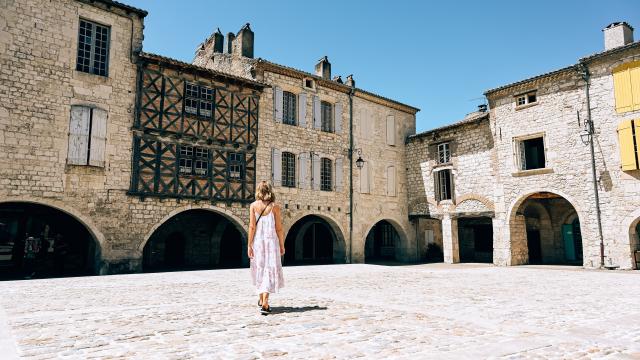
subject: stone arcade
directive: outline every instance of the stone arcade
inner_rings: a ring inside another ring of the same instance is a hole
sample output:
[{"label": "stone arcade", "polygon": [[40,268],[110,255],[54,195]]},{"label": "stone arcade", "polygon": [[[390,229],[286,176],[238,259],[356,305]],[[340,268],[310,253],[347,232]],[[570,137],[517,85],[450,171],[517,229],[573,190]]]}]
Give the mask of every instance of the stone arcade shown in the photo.
[{"label": "stone arcade", "polygon": [[111,0],[53,0],[44,9],[37,0],[5,1],[0,24],[0,265],[3,276],[20,272],[25,238],[32,237],[41,243],[36,269],[42,274],[70,275],[246,266],[247,211],[257,180],[271,179],[283,205],[287,252],[285,264],[336,263],[386,261],[492,262],[498,265],[561,263],[600,267],[600,248],[589,152],[579,136],[588,113],[583,76],[588,69],[591,116],[595,122],[596,159],[605,263],[627,269],[635,267],[634,253],[640,249],[637,229],[640,216],[640,189],[637,145],[640,103],[640,46],[632,40],[632,28],[624,22],[605,28],[606,51],[580,60],[579,64],[486,92],[489,104],[452,125],[415,135],[415,108],[356,87],[354,76],[332,76],[329,57],[320,57],[313,72],[302,71],[254,57],[254,33],[248,24],[225,36],[219,29],[198,46],[192,64],[141,51],[146,12]]}]

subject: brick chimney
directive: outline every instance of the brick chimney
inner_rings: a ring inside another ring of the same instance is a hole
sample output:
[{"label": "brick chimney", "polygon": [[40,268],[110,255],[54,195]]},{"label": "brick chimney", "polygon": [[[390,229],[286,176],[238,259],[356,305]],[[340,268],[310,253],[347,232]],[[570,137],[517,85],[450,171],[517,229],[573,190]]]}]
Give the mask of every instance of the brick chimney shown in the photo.
[{"label": "brick chimney", "polygon": [[632,43],[633,41],[633,28],[628,23],[624,22],[615,22],[610,24],[603,29],[604,35],[605,51]]},{"label": "brick chimney", "polygon": [[240,30],[237,35],[235,40],[238,44],[239,54],[244,57],[253,58],[254,56],[254,32],[250,28],[250,24],[246,23]]},{"label": "brick chimney", "polygon": [[315,73],[316,75],[325,79],[330,80],[331,78],[331,65],[326,55],[324,57],[320,59],[318,63],[315,66]]},{"label": "brick chimney", "polygon": [[221,53],[223,52],[224,36],[221,32],[219,28],[218,28],[216,32],[214,33],[213,38],[213,52],[216,53]]}]

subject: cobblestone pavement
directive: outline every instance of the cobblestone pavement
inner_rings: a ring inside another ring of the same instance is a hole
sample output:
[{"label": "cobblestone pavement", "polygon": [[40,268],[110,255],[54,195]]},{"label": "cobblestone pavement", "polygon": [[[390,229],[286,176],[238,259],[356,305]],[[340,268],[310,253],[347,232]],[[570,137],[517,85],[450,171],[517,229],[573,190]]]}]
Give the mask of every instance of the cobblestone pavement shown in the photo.
[{"label": "cobblestone pavement", "polygon": [[640,272],[611,272],[549,267],[504,267],[432,264],[411,266],[343,265],[285,267],[286,288],[272,298],[273,315],[258,315],[257,299],[249,283],[249,271],[245,269],[127,275],[6,282],[0,284],[0,357],[11,359],[11,351],[24,358],[117,359],[251,359],[276,357],[313,359],[356,358],[454,359],[459,358],[567,358],[640,359]]}]

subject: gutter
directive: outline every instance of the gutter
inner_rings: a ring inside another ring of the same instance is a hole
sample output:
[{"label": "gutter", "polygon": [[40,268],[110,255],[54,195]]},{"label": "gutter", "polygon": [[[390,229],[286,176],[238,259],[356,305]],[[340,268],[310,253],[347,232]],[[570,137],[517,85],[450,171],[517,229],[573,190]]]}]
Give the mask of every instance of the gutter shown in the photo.
[{"label": "gutter", "polygon": [[353,126],[353,97],[355,93],[355,89],[356,88],[352,87],[348,94],[349,98],[349,256],[348,263],[352,263],[352,251],[353,229],[353,153],[354,149]]}]

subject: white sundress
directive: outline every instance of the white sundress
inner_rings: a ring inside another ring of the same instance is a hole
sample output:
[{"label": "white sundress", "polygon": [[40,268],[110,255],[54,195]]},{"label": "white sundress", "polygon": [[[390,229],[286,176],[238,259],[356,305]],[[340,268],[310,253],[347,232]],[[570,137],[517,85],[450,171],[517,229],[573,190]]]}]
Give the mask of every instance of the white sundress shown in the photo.
[{"label": "white sundress", "polygon": [[[273,208],[268,214],[263,216],[259,219],[254,237],[253,246],[254,256],[250,262],[250,266],[252,281],[258,294],[263,293],[277,293],[280,288],[284,287],[284,282],[279,243],[275,228],[275,219],[273,213]],[[256,213],[256,219],[258,219],[260,213]]]}]

